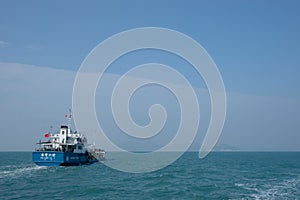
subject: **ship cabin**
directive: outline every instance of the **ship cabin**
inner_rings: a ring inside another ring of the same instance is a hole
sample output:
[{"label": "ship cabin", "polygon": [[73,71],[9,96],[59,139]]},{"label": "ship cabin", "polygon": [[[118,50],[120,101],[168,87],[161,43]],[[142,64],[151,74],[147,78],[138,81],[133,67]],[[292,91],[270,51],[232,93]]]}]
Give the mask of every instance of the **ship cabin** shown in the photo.
[{"label": "ship cabin", "polygon": [[76,131],[74,132],[73,133],[69,126],[65,125],[61,125],[60,130],[59,132],[55,133],[49,133],[45,134],[45,138],[49,139],[48,140],[43,142],[40,140],[40,142],[36,144],[38,145],[35,151],[53,151],[66,152],[81,153],[85,153],[86,151],[85,144],[86,140],[84,136]]}]

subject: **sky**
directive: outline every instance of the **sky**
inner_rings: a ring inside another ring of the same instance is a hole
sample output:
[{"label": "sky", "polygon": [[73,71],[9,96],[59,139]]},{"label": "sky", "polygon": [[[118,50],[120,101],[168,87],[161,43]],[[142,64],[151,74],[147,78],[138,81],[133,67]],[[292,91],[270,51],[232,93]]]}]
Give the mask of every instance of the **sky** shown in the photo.
[{"label": "sky", "polygon": [[[64,114],[72,104],[72,91],[76,74],[87,55],[101,42],[113,35],[132,28],[149,27],[161,27],[175,30],[184,33],[202,45],[213,59],[222,75],[227,95],[227,114],[224,127],[219,143],[229,145],[244,150],[267,150],[300,151],[300,92],[300,62],[299,58],[300,46],[300,1],[239,1],[235,0],[221,1],[71,1],[27,1],[1,0],[0,5],[0,113],[1,136],[0,151],[16,150],[32,150],[36,141],[40,139],[50,126],[57,127],[61,122],[65,122]],[[108,70],[106,76],[107,82],[102,90],[107,92],[97,94],[97,101],[98,117],[104,116],[105,129],[118,132],[104,105],[100,99],[106,96],[118,77],[135,65],[154,61],[167,63],[185,75],[195,89],[203,111],[201,117],[199,133],[190,149],[197,150],[202,142],[209,118],[209,100],[202,77],[194,76],[194,71],[185,63],[164,52],[150,51],[142,51],[116,61]],[[146,92],[141,91],[134,96],[133,103],[141,99],[132,115],[141,124],[147,124],[147,115],[143,114],[150,104],[160,100],[170,112],[165,131],[169,133],[178,127],[178,115],[176,102],[167,104],[173,98],[171,94],[153,86]],[[144,146],[144,142],[128,141],[124,139],[124,146]],[[173,135],[167,135],[150,148],[160,146]],[[144,94],[152,94],[153,100],[144,101],[150,97]]]}]

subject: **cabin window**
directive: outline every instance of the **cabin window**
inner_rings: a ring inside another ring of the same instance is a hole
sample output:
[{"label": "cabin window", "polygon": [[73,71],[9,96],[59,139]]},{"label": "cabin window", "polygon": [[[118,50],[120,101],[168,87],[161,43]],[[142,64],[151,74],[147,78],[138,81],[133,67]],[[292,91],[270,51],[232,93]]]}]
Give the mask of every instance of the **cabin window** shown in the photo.
[{"label": "cabin window", "polygon": [[81,150],[82,148],[82,146],[78,146],[78,149]]},{"label": "cabin window", "polygon": [[66,131],[62,131],[62,134],[66,133],[64,132]]}]

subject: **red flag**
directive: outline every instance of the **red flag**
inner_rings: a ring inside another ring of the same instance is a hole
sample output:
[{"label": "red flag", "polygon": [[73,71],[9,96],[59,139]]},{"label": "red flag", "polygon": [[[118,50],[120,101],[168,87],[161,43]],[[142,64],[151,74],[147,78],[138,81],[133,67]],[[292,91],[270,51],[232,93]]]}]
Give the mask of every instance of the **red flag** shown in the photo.
[{"label": "red flag", "polygon": [[68,116],[66,113],[65,117],[67,118]]},{"label": "red flag", "polygon": [[44,138],[49,138],[50,136],[50,134],[48,133],[44,135],[46,137]]}]

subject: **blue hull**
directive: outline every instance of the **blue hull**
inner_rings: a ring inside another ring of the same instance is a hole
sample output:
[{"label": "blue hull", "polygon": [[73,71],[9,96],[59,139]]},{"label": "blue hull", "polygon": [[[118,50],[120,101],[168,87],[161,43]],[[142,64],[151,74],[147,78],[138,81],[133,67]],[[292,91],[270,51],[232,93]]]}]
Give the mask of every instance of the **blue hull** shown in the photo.
[{"label": "blue hull", "polygon": [[87,164],[91,164],[95,162],[97,162],[97,160],[90,158],[87,154],[81,153],[62,152],[54,151],[37,151],[32,153],[32,161],[39,166],[73,166]]}]

